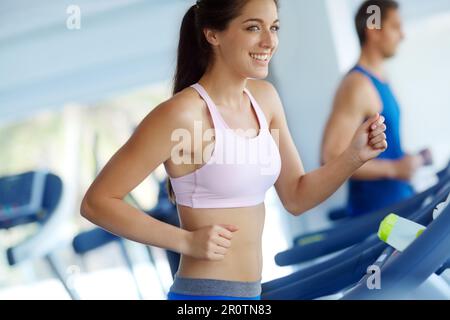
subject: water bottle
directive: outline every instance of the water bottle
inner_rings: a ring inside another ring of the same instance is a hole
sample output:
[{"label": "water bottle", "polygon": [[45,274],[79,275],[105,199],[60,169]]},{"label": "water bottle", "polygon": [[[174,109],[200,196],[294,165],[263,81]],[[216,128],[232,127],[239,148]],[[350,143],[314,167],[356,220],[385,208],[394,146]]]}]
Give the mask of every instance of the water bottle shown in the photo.
[{"label": "water bottle", "polygon": [[[394,214],[390,214],[381,222],[378,233],[380,239],[400,252],[404,251],[415,239],[422,234],[426,227],[417,223]],[[437,205],[433,212],[433,221],[437,218],[450,203],[450,193],[447,200]]]},{"label": "water bottle", "polygon": [[379,239],[388,244],[397,250],[403,252],[416,238],[422,234],[426,227],[415,222],[404,218],[392,213],[389,215],[381,222],[378,233]]}]

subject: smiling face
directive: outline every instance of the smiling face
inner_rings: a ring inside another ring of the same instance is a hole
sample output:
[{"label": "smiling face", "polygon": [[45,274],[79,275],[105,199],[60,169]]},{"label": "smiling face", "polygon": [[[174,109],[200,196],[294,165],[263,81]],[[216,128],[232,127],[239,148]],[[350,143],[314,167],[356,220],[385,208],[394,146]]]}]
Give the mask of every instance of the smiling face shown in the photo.
[{"label": "smiling face", "polygon": [[219,32],[212,30],[206,30],[205,33],[206,38],[213,47],[214,55],[214,63],[221,63],[232,69],[236,73],[245,78],[263,79],[268,76],[269,68],[269,63],[278,45],[278,34],[279,26],[277,6],[273,0],[249,0],[243,8],[239,16],[230,22],[226,30]]}]

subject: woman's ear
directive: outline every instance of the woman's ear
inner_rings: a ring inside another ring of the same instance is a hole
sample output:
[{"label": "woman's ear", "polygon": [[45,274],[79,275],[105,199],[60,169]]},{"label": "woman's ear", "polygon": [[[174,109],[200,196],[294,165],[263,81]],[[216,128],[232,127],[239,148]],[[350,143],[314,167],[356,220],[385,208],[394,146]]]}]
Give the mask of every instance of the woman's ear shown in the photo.
[{"label": "woman's ear", "polygon": [[213,46],[217,46],[219,45],[218,34],[217,32],[211,29],[209,29],[205,28],[203,32],[205,37],[208,42],[209,43]]}]

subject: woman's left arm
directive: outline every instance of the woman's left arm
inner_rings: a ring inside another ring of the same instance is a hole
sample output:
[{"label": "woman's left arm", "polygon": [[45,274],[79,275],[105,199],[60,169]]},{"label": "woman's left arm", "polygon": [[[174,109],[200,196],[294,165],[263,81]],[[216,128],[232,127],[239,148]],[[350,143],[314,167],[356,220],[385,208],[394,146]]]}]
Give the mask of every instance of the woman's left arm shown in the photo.
[{"label": "woman's left arm", "polygon": [[270,128],[272,134],[279,147],[282,164],[280,176],[275,184],[275,188],[280,199],[287,211],[294,215],[298,216],[320,204],[328,198],[366,162],[376,157],[387,148],[386,136],[384,132],[386,128],[383,117],[377,114],[369,119],[358,128],[348,148],[338,157],[312,172],[306,173],[289,130],[284,110],[278,93],[270,83],[264,82],[266,102],[271,103],[272,113]]}]

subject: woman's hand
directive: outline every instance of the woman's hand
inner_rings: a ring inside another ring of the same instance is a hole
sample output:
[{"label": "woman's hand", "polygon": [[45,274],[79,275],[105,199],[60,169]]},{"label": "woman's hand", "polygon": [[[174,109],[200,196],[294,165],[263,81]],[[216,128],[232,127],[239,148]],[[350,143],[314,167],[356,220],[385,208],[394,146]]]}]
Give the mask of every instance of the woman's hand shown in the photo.
[{"label": "woman's hand", "polygon": [[386,150],[388,146],[385,133],[386,129],[385,120],[378,112],[376,115],[370,118],[358,128],[350,144],[349,151],[363,164],[368,161],[375,158],[380,154]]},{"label": "woman's hand", "polygon": [[186,245],[186,250],[185,254],[194,258],[218,261],[219,260],[223,260],[228,250],[231,246],[231,242],[234,232],[239,229],[233,225],[219,224],[221,225],[214,225],[201,228],[191,232],[189,232]]}]

